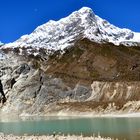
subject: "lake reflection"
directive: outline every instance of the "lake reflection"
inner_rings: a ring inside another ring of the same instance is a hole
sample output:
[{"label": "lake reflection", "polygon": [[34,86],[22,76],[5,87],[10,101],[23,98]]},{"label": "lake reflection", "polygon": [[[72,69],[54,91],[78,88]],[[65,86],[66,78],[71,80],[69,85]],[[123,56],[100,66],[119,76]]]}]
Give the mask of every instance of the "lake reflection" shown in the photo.
[{"label": "lake reflection", "polygon": [[45,117],[40,118],[36,117],[38,118],[29,118],[24,120],[20,120],[11,122],[0,122],[0,132],[5,132],[3,133],[10,134],[21,135],[26,134],[30,135],[35,134],[33,135],[53,134],[53,132],[65,134],[71,134],[80,135],[82,134],[86,136],[90,136],[94,134],[96,135],[100,134],[101,136],[108,137],[119,138],[120,140],[124,139],[131,140],[140,140],[140,118],[84,118],[64,117],[51,117],[43,118]]}]

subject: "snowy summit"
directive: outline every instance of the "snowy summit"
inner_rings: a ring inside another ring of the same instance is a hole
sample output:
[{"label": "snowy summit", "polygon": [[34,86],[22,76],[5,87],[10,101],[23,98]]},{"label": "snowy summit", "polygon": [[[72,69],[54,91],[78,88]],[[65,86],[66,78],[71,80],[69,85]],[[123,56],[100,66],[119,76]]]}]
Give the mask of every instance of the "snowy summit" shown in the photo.
[{"label": "snowy summit", "polygon": [[140,43],[140,33],[137,33],[132,31],[128,29],[121,29],[111,24],[107,21],[94,14],[94,13],[91,9],[87,7],[83,7],[78,11],[73,12],[72,14],[65,18],[61,19],[58,21],[53,21],[51,20],[45,24],[42,25],[36,28],[31,34],[22,36],[21,38],[16,41],[15,42],[4,45],[3,48],[17,48],[15,47],[23,48],[21,47],[28,48],[35,48],[33,49],[45,48],[48,50],[54,50],[52,51],[58,50],[62,50],[67,47],[71,45],[77,40],[83,38],[87,38],[97,43],[110,42],[116,45],[125,44],[123,45],[129,46],[136,45]]}]

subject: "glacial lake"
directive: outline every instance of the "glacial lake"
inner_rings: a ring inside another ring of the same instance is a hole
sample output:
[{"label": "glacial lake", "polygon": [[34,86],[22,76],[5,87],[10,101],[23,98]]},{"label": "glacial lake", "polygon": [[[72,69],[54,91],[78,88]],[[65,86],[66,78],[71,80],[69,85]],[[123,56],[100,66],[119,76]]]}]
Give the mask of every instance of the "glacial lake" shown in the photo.
[{"label": "glacial lake", "polygon": [[6,134],[25,135],[23,134],[30,135],[50,135],[54,133],[55,131],[55,134],[63,134],[68,135],[66,134],[77,135],[91,136],[95,133],[95,136],[102,135],[100,136],[106,137],[119,138],[119,140],[125,140],[123,139],[130,140],[140,140],[140,118],[104,118],[106,117],[100,118],[86,118],[66,117],[45,117],[47,118],[41,117],[43,118],[31,118],[13,121],[0,122],[0,131]]}]

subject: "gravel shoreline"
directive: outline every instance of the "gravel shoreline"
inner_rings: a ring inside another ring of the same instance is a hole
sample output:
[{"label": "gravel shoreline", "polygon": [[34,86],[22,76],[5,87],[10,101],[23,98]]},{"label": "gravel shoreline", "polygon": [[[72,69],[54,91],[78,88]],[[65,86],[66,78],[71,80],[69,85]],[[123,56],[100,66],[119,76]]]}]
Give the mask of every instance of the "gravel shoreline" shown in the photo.
[{"label": "gravel shoreline", "polygon": [[0,135],[0,140],[114,140],[116,139],[106,138],[102,138],[101,136],[95,137],[93,136],[89,137],[77,136],[73,135],[69,136],[71,135],[63,136],[59,135],[53,136],[54,135],[48,136],[45,135],[41,136],[20,136],[8,135],[4,135],[2,132]]}]

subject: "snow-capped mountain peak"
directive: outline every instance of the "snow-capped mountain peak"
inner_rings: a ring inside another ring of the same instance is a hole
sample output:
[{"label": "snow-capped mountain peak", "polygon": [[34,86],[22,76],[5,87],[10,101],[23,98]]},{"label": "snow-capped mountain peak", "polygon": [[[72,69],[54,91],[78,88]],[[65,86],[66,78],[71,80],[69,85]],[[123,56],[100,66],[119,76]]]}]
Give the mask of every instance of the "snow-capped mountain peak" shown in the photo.
[{"label": "snow-capped mountain peak", "polygon": [[84,7],[77,11],[73,12],[72,14],[65,18],[63,18],[58,21],[54,21],[50,20],[50,21],[38,27],[29,35],[25,35],[16,41],[15,42],[4,45],[3,48],[18,48],[16,47],[23,48],[31,48],[35,49],[44,48],[48,50],[54,51],[57,50],[62,50],[67,47],[73,45],[73,43],[77,40],[85,37],[91,40],[92,41],[99,43],[106,42],[111,42],[115,44],[115,45],[124,44],[129,46],[136,42],[136,43],[140,43],[140,33],[135,33],[128,29],[121,29],[111,24],[107,21],[95,15],[91,8],[85,7]]}]

